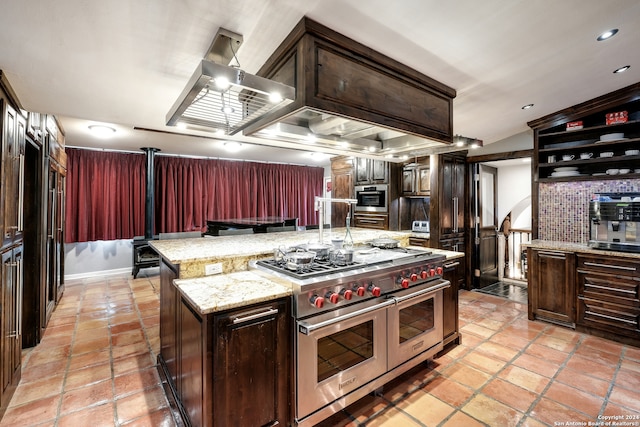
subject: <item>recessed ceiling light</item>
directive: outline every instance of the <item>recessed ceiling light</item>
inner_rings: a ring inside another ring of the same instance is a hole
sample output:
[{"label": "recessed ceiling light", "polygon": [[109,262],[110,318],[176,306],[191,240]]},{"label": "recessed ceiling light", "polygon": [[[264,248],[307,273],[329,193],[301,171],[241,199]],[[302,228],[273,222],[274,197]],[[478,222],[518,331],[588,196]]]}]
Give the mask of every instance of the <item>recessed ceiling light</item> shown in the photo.
[{"label": "recessed ceiling light", "polygon": [[98,137],[102,138],[106,138],[111,136],[117,131],[113,128],[108,126],[102,125],[90,125],[88,127],[92,133]]},{"label": "recessed ceiling light", "polygon": [[612,29],[604,32],[597,37],[597,41],[603,41],[608,39],[614,36],[618,31],[618,29]]},{"label": "recessed ceiling light", "polygon": [[535,105],[533,104],[528,104],[521,107],[524,110],[526,110],[531,108]]},{"label": "recessed ceiling light", "polygon": [[630,67],[630,65],[626,65],[626,66],[621,67],[613,71],[613,73],[622,73],[629,69]]},{"label": "recessed ceiling light", "polygon": [[236,152],[242,149],[242,144],[238,142],[232,141],[228,141],[223,144],[225,149],[230,152]]},{"label": "recessed ceiling light", "polygon": [[269,94],[269,101],[273,103],[277,103],[282,101],[283,99],[282,95],[276,92],[273,92]]},{"label": "recessed ceiling light", "polygon": [[226,114],[232,114],[235,110],[234,111],[233,107],[225,105],[221,109],[222,112]]}]

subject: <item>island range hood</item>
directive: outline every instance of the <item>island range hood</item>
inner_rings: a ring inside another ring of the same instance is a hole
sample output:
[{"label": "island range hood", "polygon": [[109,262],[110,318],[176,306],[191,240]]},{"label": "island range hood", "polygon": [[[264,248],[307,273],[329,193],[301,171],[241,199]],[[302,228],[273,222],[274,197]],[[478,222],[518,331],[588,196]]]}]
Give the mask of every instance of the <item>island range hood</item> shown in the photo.
[{"label": "island range hood", "polygon": [[[243,40],[242,36],[220,27],[205,57],[198,65],[184,89],[166,116],[167,126],[181,126],[198,130],[214,131],[219,134],[234,135],[267,112],[291,103],[295,97],[295,91],[293,87],[261,77],[249,74],[242,70],[236,56],[236,52]],[[235,60],[235,65],[229,65]]]},{"label": "island range hood", "polygon": [[257,75],[295,88],[295,98],[292,102],[274,109],[243,127],[243,134],[267,141],[284,141],[298,144],[305,149],[325,148],[362,157],[384,158],[391,161],[401,161],[409,157],[456,150],[453,144],[452,102],[456,94],[455,90],[322,25],[306,17],[301,20],[259,71]]},{"label": "island range hood", "polygon": [[[452,101],[456,94],[455,90],[304,16],[258,72],[253,76],[241,70],[235,54],[243,37],[223,29],[219,30],[206,56],[201,62],[167,116],[167,125],[176,126],[180,124],[190,129],[214,131],[220,134],[233,135],[242,131],[243,136],[251,137],[254,143],[361,157],[380,158],[399,162],[411,157],[462,149],[453,145]],[[226,65],[236,60],[237,66]],[[279,94],[275,101],[272,94]]]}]

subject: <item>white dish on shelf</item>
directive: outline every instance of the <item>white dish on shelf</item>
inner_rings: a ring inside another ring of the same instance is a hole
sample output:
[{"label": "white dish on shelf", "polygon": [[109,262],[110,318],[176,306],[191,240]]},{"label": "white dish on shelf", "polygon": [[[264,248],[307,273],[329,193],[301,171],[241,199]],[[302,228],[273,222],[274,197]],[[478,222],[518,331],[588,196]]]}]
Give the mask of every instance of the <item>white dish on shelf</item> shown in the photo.
[{"label": "white dish on shelf", "polygon": [[625,174],[630,173],[631,170],[629,169],[619,169],[619,174]]},{"label": "white dish on shelf", "polygon": [[582,174],[577,171],[566,171],[562,172],[555,172],[551,173],[550,177],[566,177],[579,176]]},{"label": "white dish on shelf", "polygon": [[636,149],[625,150],[625,155],[630,156],[636,155],[640,154],[640,150]]},{"label": "white dish on shelf", "polygon": [[606,173],[602,173],[598,172],[600,173],[593,173],[592,176],[602,176],[607,175]]},{"label": "white dish on shelf", "polygon": [[616,141],[624,138],[624,133],[611,133],[609,134],[605,134],[600,136],[600,142]]},{"label": "white dish on shelf", "polygon": [[614,153],[612,152],[603,152],[598,155],[602,158],[606,158],[613,157]]},{"label": "white dish on shelf", "polygon": [[606,174],[611,175],[617,175],[619,173],[619,169],[608,169],[606,172]]},{"label": "white dish on shelf", "polygon": [[577,171],[579,167],[558,167],[553,169],[555,170],[553,171],[558,172],[576,171]]},{"label": "white dish on shelf", "polygon": [[634,173],[640,173],[640,169],[634,169]]}]

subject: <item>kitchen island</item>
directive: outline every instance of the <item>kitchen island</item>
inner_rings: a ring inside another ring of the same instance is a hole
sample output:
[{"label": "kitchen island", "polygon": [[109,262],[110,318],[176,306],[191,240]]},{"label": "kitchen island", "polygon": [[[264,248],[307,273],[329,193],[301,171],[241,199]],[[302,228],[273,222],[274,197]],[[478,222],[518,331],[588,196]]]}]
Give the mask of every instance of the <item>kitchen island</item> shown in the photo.
[{"label": "kitchen island", "polygon": [[640,253],[636,253],[597,249],[582,244],[541,240],[534,240],[522,246],[527,248],[527,257],[529,265],[528,300],[529,319],[547,321],[579,331],[636,346],[640,346]]},{"label": "kitchen island", "polygon": [[[291,403],[295,398],[291,379],[293,375],[293,328],[291,310],[291,290],[286,280],[267,277],[249,269],[249,262],[273,257],[274,249],[280,246],[288,247],[318,241],[318,231],[303,231],[266,234],[156,241],[151,243],[161,257],[160,329],[161,349],[158,358],[161,374],[167,387],[167,395],[180,410],[183,418],[193,425],[289,425],[293,419]],[[383,232],[365,229],[352,229],[351,234],[356,245],[381,237],[397,239],[402,247],[408,245],[411,232]],[[325,242],[332,237],[344,237],[345,229],[333,229],[325,232]],[[430,249],[451,258],[464,256],[460,253]],[[212,271],[222,273],[206,275]]]}]

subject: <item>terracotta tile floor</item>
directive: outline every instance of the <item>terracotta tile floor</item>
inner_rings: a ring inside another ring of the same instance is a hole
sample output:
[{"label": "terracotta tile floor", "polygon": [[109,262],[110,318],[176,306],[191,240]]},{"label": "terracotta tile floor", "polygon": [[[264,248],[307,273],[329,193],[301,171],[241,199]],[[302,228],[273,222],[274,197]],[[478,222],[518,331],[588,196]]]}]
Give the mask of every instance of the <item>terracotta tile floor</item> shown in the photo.
[{"label": "terracotta tile floor", "polygon": [[[465,426],[525,426],[594,425],[608,416],[620,416],[622,421],[640,426],[640,348],[629,347],[548,324],[528,321],[524,305],[502,298],[475,292],[461,291],[460,298],[462,344],[427,365],[419,366],[387,385],[378,393],[366,397],[322,423],[321,427],[338,426]],[[53,315],[41,344],[23,353],[23,377],[0,426],[175,426],[155,366],[156,355],[159,349],[158,296],[159,276],[141,274],[138,279],[119,277],[80,280],[67,283],[64,295]]]}]

